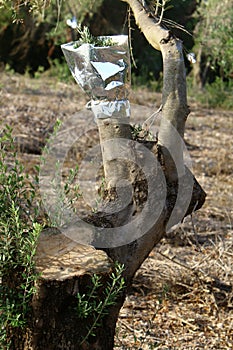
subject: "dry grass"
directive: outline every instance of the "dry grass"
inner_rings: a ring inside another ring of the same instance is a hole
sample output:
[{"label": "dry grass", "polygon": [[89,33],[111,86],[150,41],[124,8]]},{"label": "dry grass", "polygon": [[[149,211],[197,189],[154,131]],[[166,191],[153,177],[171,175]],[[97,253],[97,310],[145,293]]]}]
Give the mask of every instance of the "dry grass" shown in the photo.
[{"label": "dry grass", "polygon": [[[233,143],[232,138],[233,112],[202,109],[196,105],[191,105],[192,112],[187,122],[186,135],[194,173],[208,195],[204,207],[198,212],[187,218],[169,233],[151,253],[140,269],[135,277],[132,289],[120,313],[115,342],[115,348],[124,350],[129,349],[175,349],[191,350],[204,349],[227,350],[233,348],[233,228],[232,193]],[[57,118],[63,119],[83,107],[87,100],[75,85],[69,86],[49,80],[31,80],[24,77],[6,75],[2,74],[0,81],[1,90],[0,97],[0,120],[13,126],[15,135],[21,138],[21,145],[28,139],[37,148],[36,140],[44,142]],[[143,90],[130,95],[132,101],[152,111],[160,106],[160,96]],[[31,171],[32,165],[39,162],[39,154],[22,153],[27,170]],[[143,114],[137,106],[137,122],[142,120]],[[80,128],[84,127],[85,120],[80,120]]]},{"label": "dry grass", "polygon": [[132,290],[126,301],[118,322],[118,331],[116,339],[116,348],[125,349],[172,349],[195,350],[200,349],[229,350],[233,348],[233,208],[233,180],[232,176],[233,162],[233,142],[232,138],[233,116],[232,112],[204,110],[194,105],[187,123],[186,138],[192,161],[193,171],[197,178],[207,193],[206,203],[202,209],[191,217],[187,217],[184,222],[168,233],[166,238],[155,248],[136,275]]}]

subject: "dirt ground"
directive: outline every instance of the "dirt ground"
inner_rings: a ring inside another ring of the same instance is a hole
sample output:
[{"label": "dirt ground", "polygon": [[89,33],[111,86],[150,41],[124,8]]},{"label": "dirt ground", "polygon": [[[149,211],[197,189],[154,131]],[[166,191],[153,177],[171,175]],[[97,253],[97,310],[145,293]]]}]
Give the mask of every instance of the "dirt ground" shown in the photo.
[{"label": "dirt ground", "polygon": [[[120,313],[116,331],[115,348],[124,350],[129,349],[178,349],[188,350],[207,349],[233,349],[233,205],[233,180],[232,176],[233,162],[233,112],[200,108],[194,101],[189,101],[191,112],[186,125],[185,139],[187,143],[187,155],[193,172],[207,194],[207,199],[202,209],[187,218],[180,224],[173,228],[153,251],[136,274],[132,288]],[[91,112],[85,111],[85,105],[88,100],[76,85],[60,83],[47,77],[32,80],[23,76],[0,73],[0,122],[12,126],[25,168],[30,172],[35,164],[39,164],[41,150],[50,134],[57,118],[65,120],[77,114],[76,127],[83,136],[79,138],[80,153],[84,147],[91,147],[93,140],[96,136]],[[132,103],[132,122],[141,123],[159,107],[161,96],[140,88],[129,96]],[[151,131],[155,133],[157,121],[151,118]]]}]

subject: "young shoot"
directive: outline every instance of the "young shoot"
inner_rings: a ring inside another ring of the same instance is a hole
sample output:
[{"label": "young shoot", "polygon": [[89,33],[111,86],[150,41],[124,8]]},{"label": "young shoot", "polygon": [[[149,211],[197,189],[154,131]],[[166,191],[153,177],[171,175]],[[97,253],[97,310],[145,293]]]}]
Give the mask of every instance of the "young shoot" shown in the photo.
[{"label": "young shoot", "polygon": [[77,48],[83,44],[87,44],[85,43],[91,44],[97,47],[113,46],[115,44],[111,38],[107,37],[96,37],[91,34],[89,28],[85,26],[82,27],[81,24],[78,24],[77,28],[76,26],[76,31],[77,31],[80,37],[79,40],[74,43],[74,48]]}]

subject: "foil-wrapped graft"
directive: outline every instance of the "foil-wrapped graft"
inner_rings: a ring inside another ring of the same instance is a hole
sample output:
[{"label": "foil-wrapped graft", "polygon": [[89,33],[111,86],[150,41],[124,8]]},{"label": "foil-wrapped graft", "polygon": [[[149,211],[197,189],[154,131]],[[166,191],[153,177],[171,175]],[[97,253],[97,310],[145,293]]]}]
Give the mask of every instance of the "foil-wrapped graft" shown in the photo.
[{"label": "foil-wrapped graft", "polygon": [[[74,78],[84,91],[89,95],[92,100],[105,100],[112,101],[119,100],[123,101],[126,100],[129,93],[130,81],[130,58],[128,46],[128,37],[125,35],[118,35],[116,36],[108,36],[108,38],[112,39],[114,46],[98,47],[91,44],[84,44],[75,49],[74,42],[73,42],[62,45],[61,47],[69,67]],[[119,108],[122,108],[122,102],[114,105]],[[105,109],[106,105],[99,104],[100,107]],[[109,105],[111,109],[113,105]]]},{"label": "foil-wrapped graft", "polygon": [[95,118],[99,119],[110,118],[121,118],[130,117],[130,104],[128,100],[105,101],[103,101],[91,100],[87,105],[87,108],[92,110],[94,114]]}]

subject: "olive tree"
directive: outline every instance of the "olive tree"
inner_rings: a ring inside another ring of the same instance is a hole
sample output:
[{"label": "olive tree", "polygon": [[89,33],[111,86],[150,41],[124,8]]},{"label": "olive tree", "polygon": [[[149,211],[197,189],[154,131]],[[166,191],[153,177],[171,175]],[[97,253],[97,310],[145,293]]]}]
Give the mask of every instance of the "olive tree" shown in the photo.
[{"label": "olive tree", "polygon": [[[135,0],[122,0],[130,6],[138,26],[154,49],[161,51],[163,66],[162,117],[157,141],[134,141],[132,134],[132,128],[127,118],[123,115],[119,115],[115,118],[106,118],[102,121],[97,121],[103,158],[103,166],[106,177],[105,203],[101,211],[88,216],[85,220],[98,229],[98,235],[105,235],[108,229],[110,242],[113,234],[122,238],[122,244],[113,245],[104,243],[102,248],[79,244],[56,230],[42,233],[38,242],[36,258],[36,266],[41,275],[37,283],[37,289],[32,301],[32,311],[27,328],[14,333],[10,328],[8,335],[12,341],[12,349],[71,349],[108,350],[113,349],[116,322],[127,292],[135,273],[151,251],[164,235],[167,228],[181,221],[183,217],[200,208],[205,201],[205,193],[184,163],[183,154],[185,122],[189,113],[187,102],[185,69],[182,44],[163,23],[163,18],[166,1],[156,1],[153,7],[147,5],[145,1]],[[131,198],[122,209],[118,210],[117,184],[124,191],[131,184]],[[112,165],[106,155],[113,155],[117,144],[122,154],[127,155],[126,159],[114,159],[114,172],[110,171]],[[131,239],[125,242],[125,236],[130,232]],[[77,229],[73,224],[71,237]],[[123,173],[125,179],[121,185]],[[85,236],[85,225],[82,232]]]},{"label": "olive tree", "polygon": [[208,1],[202,1],[196,11],[197,24],[195,30],[195,47],[197,54],[197,64],[194,65],[194,81],[199,87],[203,87],[208,80],[208,74],[212,71],[215,76],[219,75],[221,79],[228,79],[232,75],[233,69],[232,59],[233,51],[233,41],[232,37],[233,31],[233,24],[232,22],[233,10],[231,1],[225,0],[221,3],[216,0],[210,0]]}]

